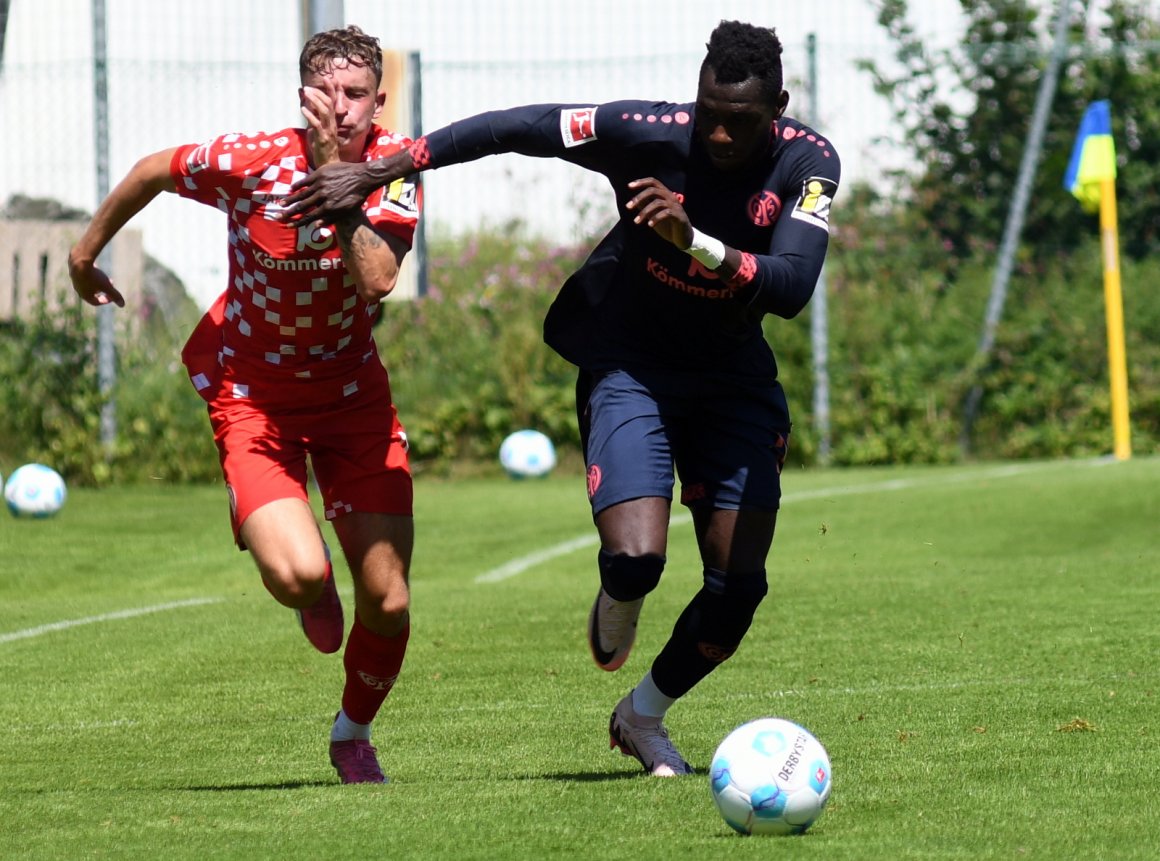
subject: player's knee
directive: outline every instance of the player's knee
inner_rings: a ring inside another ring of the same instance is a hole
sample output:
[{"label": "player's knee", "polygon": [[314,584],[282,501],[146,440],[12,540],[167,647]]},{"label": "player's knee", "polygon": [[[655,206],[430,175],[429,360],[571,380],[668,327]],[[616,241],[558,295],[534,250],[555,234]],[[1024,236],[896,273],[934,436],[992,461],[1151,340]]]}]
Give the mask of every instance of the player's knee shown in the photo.
[{"label": "player's knee", "polygon": [[406,627],[409,622],[409,590],[403,589],[393,591],[369,601],[361,602],[358,609],[359,618],[368,629],[383,636],[394,636]]},{"label": "player's knee", "polygon": [[601,549],[598,558],[602,586],[608,595],[618,601],[631,601],[642,598],[655,589],[658,584],[666,562],[666,557],[658,554],[644,554],[636,557],[626,554],[613,554]]},{"label": "player's knee", "polygon": [[409,611],[404,609],[395,611],[381,613],[369,623],[364,621],[364,625],[375,633],[384,637],[395,637],[407,628],[409,624]]},{"label": "player's knee", "polygon": [[259,560],[258,565],[263,582],[270,593],[283,605],[294,608],[309,607],[317,601],[321,594],[329,570],[324,560],[322,565],[305,563],[287,559]]}]

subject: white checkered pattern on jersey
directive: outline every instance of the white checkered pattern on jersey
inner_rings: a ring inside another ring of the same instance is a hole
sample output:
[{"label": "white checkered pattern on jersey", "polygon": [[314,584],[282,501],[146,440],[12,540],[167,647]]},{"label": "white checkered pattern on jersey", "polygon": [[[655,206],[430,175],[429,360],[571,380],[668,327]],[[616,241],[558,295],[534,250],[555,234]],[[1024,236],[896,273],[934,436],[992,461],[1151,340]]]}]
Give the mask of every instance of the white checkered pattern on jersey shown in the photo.
[{"label": "white checkered pattern on jersey", "polygon": [[255,204],[264,207],[263,217],[275,222],[282,209],[281,198],[288,194],[293,183],[305,177],[305,160],[298,157],[286,157],[273,164],[269,164],[260,176],[249,176],[243,182],[243,188],[251,192],[251,198]]},{"label": "white checkered pattern on jersey", "polygon": [[[333,231],[278,222],[282,198],[308,171],[306,136],[302,129],[288,129],[272,134],[222,136],[206,144],[181,148],[174,164],[180,194],[226,210],[229,214],[230,280],[223,330],[223,364],[261,377],[263,383],[291,377],[310,378],[318,363],[336,363],[320,376],[329,379],[347,377],[373,354],[372,321],[378,310],[359,299],[354,280],[346,270]],[[372,222],[407,237],[414,226],[416,209],[392,211],[377,204],[366,211]],[[372,142],[366,158],[385,156],[410,142],[399,136],[381,135]],[[258,368],[270,368],[269,380]]]},{"label": "white checkered pattern on jersey", "polygon": [[[333,280],[326,277],[311,277],[309,289],[292,291],[285,306],[281,289],[270,284],[267,272],[249,268],[258,262],[262,253],[260,249],[244,247],[251,244],[251,232],[239,222],[243,216],[236,214],[239,265],[243,272],[236,281],[240,293],[248,296],[255,311],[254,317],[263,321],[283,339],[275,350],[269,349],[263,353],[264,359],[270,365],[281,365],[284,357],[298,357],[300,344],[295,340],[301,331],[317,335],[315,317],[301,312],[312,305],[316,294],[332,290]],[[267,166],[260,176],[247,176],[241,185],[260,206],[263,218],[276,223],[280,199],[289,192],[293,183],[305,176],[301,158],[287,157]],[[344,296],[342,303],[343,312],[358,304],[354,279],[344,275],[342,281]],[[350,341],[349,337],[339,338],[334,349],[327,349],[324,343],[313,353],[324,361],[333,360]],[[339,313],[327,316],[325,324],[328,330],[349,328],[350,322]],[[310,378],[311,372],[307,369],[296,372],[298,378]],[[235,213],[248,213],[239,200]],[[324,228],[320,235],[326,239],[332,236],[331,231]]]}]

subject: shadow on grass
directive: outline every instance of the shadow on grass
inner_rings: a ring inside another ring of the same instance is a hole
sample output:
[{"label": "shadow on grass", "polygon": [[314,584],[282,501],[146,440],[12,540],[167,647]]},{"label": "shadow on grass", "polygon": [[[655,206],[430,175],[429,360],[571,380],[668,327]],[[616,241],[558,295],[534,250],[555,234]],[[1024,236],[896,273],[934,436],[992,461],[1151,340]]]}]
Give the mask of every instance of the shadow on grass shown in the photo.
[{"label": "shadow on grass", "polygon": [[273,791],[338,786],[342,785],[336,780],[332,781],[313,780],[315,781],[296,781],[274,782],[263,784],[226,784],[220,785],[175,787],[178,791],[197,792],[224,792],[247,791]]},{"label": "shadow on grass", "polygon": [[[615,772],[573,772],[541,773],[514,775],[507,779],[519,781],[545,781],[569,783],[591,783],[645,779],[652,779],[640,769]],[[295,781],[273,782],[262,784],[230,784],[176,787],[176,791],[193,792],[277,791],[342,786],[337,781],[319,780]],[[708,769],[695,769],[693,774],[686,777],[708,776]]]},{"label": "shadow on grass", "polygon": [[[571,772],[517,775],[512,779],[529,781],[540,780],[562,782],[577,782],[581,783],[632,780],[639,778],[651,778],[641,769],[616,772]],[[705,776],[709,774],[708,769],[694,769],[693,774],[687,777]]]}]

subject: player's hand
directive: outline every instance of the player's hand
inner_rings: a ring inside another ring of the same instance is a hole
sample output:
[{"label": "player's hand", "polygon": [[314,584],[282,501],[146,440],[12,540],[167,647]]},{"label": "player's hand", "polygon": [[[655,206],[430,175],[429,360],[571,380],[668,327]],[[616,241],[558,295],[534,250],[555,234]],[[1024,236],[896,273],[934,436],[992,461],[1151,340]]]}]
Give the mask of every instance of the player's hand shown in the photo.
[{"label": "player's hand", "polygon": [[293,185],[290,193],[283,199],[280,220],[286,222],[316,222],[331,223],[347,211],[361,206],[368,193],[364,180],[366,162],[355,163],[339,161],[318,166],[313,172]]},{"label": "player's hand", "polygon": [[693,238],[692,225],[677,195],[655,178],[650,177],[634,180],[628,183],[629,189],[637,193],[627,202],[626,207],[635,214],[633,221],[651,228],[660,236],[683,250],[688,248]]},{"label": "player's hand", "polygon": [[101,270],[95,266],[92,260],[76,254],[75,249],[69,256],[68,265],[69,275],[75,292],[87,303],[94,306],[102,306],[111,302],[123,308],[126,300],[113,285],[111,279]]},{"label": "player's hand", "polygon": [[303,87],[300,92],[300,109],[308,125],[307,136],[311,146],[314,166],[319,166],[336,162],[340,160],[338,132],[333,100],[329,93],[314,87]]}]

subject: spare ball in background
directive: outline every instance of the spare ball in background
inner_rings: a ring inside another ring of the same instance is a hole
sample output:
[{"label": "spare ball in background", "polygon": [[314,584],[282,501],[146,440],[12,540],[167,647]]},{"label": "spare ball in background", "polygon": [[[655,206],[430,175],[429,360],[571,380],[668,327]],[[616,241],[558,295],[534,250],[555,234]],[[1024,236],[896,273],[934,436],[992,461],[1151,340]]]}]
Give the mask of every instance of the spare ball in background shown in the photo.
[{"label": "spare ball in background", "polygon": [[500,447],[499,456],[501,464],[507,473],[514,478],[530,478],[546,476],[556,465],[556,454],[553,442],[544,434],[531,428],[514,432],[504,439]]},{"label": "spare ball in background", "polygon": [[60,474],[50,467],[37,463],[30,463],[20,467],[11,474],[4,486],[4,497],[10,511],[14,516],[40,518],[50,517],[60,511],[66,500],[67,494],[64,481]]}]

